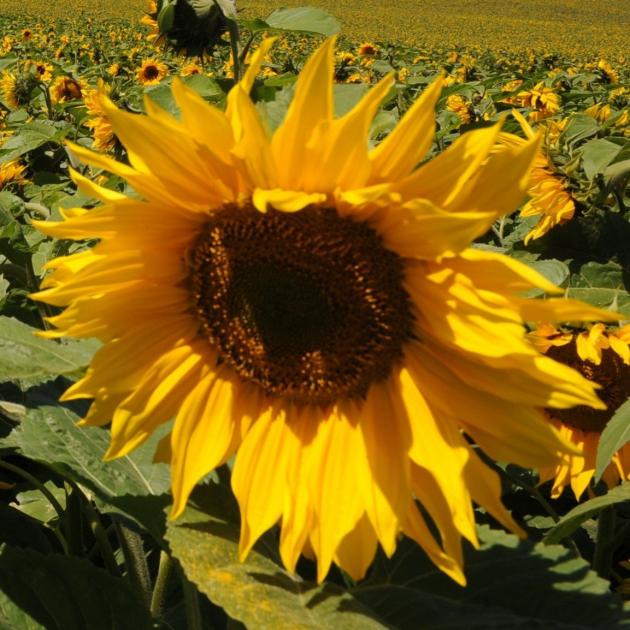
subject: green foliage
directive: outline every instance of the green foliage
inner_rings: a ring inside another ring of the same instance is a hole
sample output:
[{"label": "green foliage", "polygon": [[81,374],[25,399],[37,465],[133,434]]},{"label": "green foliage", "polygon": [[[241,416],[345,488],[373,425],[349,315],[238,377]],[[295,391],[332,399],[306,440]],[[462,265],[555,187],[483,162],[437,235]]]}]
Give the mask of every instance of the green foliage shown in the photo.
[{"label": "green foliage", "polygon": [[597,454],[595,478],[599,480],[610,462],[614,454],[618,451],[630,441],[630,398],[616,410],[613,416],[606,426],[600,438]]},{"label": "green foliage", "polygon": [[30,550],[4,546],[0,551],[0,625],[4,628],[27,630],[69,630],[73,629],[108,630],[149,630],[154,626],[148,613],[142,606],[126,583],[109,575],[104,571],[81,559],[57,555],[42,555]]}]

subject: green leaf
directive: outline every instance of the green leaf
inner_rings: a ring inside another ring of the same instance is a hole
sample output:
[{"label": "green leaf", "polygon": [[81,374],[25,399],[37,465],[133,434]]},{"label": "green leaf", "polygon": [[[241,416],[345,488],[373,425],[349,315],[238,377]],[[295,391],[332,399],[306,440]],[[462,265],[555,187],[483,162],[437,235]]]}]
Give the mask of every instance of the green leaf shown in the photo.
[{"label": "green leaf", "polygon": [[598,132],[599,126],[596,120],[590,116],[583,114],[578,114],[572,117],[566,129],[563,134],[563,136],[570,144],[574,144],[584,139],[594,135]]},{"label": "green leaf", "polygon": [[481,630],[498,629],[521,629],[570,630],[625,627],[622,620],[630,625],[630,617],[623,609],[621,598],[610,592],[608,582],[598,577],[585,562],[564,547],[520,540],[516,536],[483,525],[477,528],[482,547],[477,551],[467,546],[464,563],[468,584],[462,588],[435,568],[415,543],[405,539],[391,560],[377,563],[369,579],[351,589],[352,594],[388,623],[388,627],[403,630],[416,627],[421,619],[423,628]]},{"label": "green leaf", "polygon": [[20,128],[19,132],[12,136],[5,142],[0,150],[0,162],[4,162],[13,160],[41,146],[50,142],[60,144],[73,128],[69,123],[61,122],[55,122],[43,120],[39,120],[25,124]]},{"label": "green leaf", "polygon": [[169,485],[168,465],[164,464],[153,464],[152,459],[158,435],[129,455],[104,463],[102,458],[109,444],[109,431],[98,427],[76,427],[79,417],[67,408],[58,406],[43,406],[28,411],[26,417],[0,445],[17,448],[19,452],[25,456],[54,468],[62,475],[90,489],[102,501],[133,517],[159,540],[164,532],[164,509],[170,499],[167,493]]},{"label": "green leaf", "polygon": [[293,31],[314,33],[329,36],[339,32],[341,28],[339,21],[334,17],[325,11],[315,7],[296,7],[292,8],[280,8],[272,12],[264,21],[273,29],[287,31]]},{"label": "green leaf", "polygon": [[624,483],[610,490],[607,494],[593,498],[577,506],[561,518],[553,529],[544,538],[545,542],[550,543],[556,543],[561,541],[579,528],[582,523],[594,516],[607,506],[626,501],[630,501],[630,482],[624,482]]},{"label": "green leaf", "polygon": [[629,399],[619,407],[611,419],[607,424],[601,435],[598,447],[596,461],[595,480],[599,481],[604,471],[610,462],[614,454],[626,444],[630,441],[630,399]]},{"label": "green leaf", "polygon": [[582,162],[584,171],[589,180],[593,179],[595,175],[603,171],[613,160],[621,150],[620,146],[605,139],[604,138],[590,140],[582,146]]},{"label": "green leaf", "polygon": [[34,334],[37,330],[14,318],[0,316],[0,354],[2,358],[0,365],[0,382],[17,381],[25,387],[53,379],[60,375],[75,375],[87,367],[98,345],[95,340],[73,340],[61,342],[38,338]]},{"label": "green leaf", "polygon": [[[527,265],[539,273],[551,282],[557,286],[562,286],[570,275],[570,271],[566,264],[561,261],[554,259],[549,260],[543,260],[527,261]],[[544,290],[534,288],[524,294],[528,297],[535,297],[544,295]]]},{"label": "green leaf", "polygon": [[351,630],[381,629],[386,627],[370,617],[368,609],[357,603],[350,593],[333,584],[317,585],[291,576],[270,558],[274,554],[259,543],[250,553],[245,564],[238,561],[239,526],[237,512],[229,491],[220,486],[213,484],[206,488],[201,503],[202,511],[190,507],[176,522],[168,524],[167,539],[174,556],[179,560],[188,578],[215,603],[224,608],[228,615],[249,627],[261,630],[285,627],[296,629],[341,628]]},{"label": "green leaf", "polygon": [[149,614],[137,599],[125,581],[114,577],[85,561],[73,557],[54,555],[43,555],[30,550],[5,546],[0,553],[0,626],[7,629],[34,630],[71,630],[75,629],[104,630],[150,630],[153,626]]}]

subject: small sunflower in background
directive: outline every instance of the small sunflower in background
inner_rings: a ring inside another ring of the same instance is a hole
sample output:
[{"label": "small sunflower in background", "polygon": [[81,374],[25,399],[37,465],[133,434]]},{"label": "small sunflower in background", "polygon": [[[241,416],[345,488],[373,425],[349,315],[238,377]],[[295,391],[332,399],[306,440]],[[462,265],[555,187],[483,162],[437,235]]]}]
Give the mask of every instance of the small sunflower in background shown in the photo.
[{"label": "small sunflower in background", "polygon": [[26,166],[22,164],[17,160],[1,163],[0,164],[0,190],[2,190],[10,184],[20,185],[26,183],[26,180],[24,174],[26,170]]},{"label": "small sunflower in background", "polygon": [[26,67],[31,69],[35,76],[41,81],[47,83],[52,79],[52,74],[54,69],[52,65],[42,61],[27,61]]},{"label": "small sunflower in background", "polygon": [[[562,178],[555,173],[553,163],[542,147],[537,152],[534,160],[527,192],[530,198],[520,211],[520,217],[540,217],[538,223],[527,234],[524,240],[525,244],[546,234],[554,227],[565,223],[573,218],[576,208],[574,200],[567,191]],[[535,132],[519,112],[514,109],[512,113],[520,124],[527,139],[508,133],[502,133],[499,138],[499,144],[506,146],[517,146],[522,145],[536,136]]]},{"label": "small sunflower in background", "polygon": [[555,93],[553,89],[548,87],[541,81],[529,90],[521,90],[515,97],[511,97],[508,102],[512,102],[526,108],[530,108],[531,110],[528,115],[529,121],[536,122],[553,115],[559,112],[561,103],[559,95]]},{"label": "small sunflower in background", "polygon": [[[69,149],[84,162],[124,178],[140,198],[104,188],[72,170],[72,177],[83,192],[104,202],[99,208],[67,210],[63,222],[34,222],[46,234],[66,239],[100,239],[96,247],[48,262],[49,275],[34,298],[66,309],[49,320],[55,328],[43,336],[96,336],[103,341],[86,374],[66,391],[63,400],[92,399],[82,425],[112,425],[108,459],[124,456],[145,441],[157,427],[175,417],[171,433],[161,441],[156,457],[171,462],[174,519],[182,513],[192,489],[206,474],[235,455],[231,484],[241,509],[241,559],[265,531],[280,523],[280,556],[290,572],[303,552],[315,555],[319,582],[335,562],[357,580],[366,573],[379,543],[390,557],[402,532],[416,541],[443,572],[464,584],[462,538],[477,546],[473,501],[514,532],[523,533],[502,504],[500,480],[469,444],[472,439],[491,457],[529,467],[554,466],[571,447],[537,409],[587,405],[603,409],[593,383],[574,370],[539,353],[527,339],[524,322],[606,318],[599,309],[566,299],[528,300],[521,293],[536,286],[552,293],[557,288],[521,262],[468,245],[522,200],[538,147],[537,138],[494,152],[501,125],[473,130],[457,139],[445,152],[418,168],[432,143],[441,79],[428,86],[390,134],[373,150],[368,145],[369,126],[395,81],[387,75],[348,113],[335,119],[333,101],[334,39],[327,40],[312,56],[297,79],[294,96],[282,123],[270,138],[248,93],[272,43],[266,40],[254,56],[243,80],[230,91],[224,113],[175,78],[172,91],[182,116],[175,118],[146,98],[147,116],[124,112],[102,95],[102,108],[127,152],[129,164],[72,144]],[[415,500],[421,501],[437,533],[427,523]]]},{"label": "small sunflower in background", "polygon": [[377,55],[380,49],[377,45],[371,42],[364,42],[360,45],[359,45],[356,51],[357,56],[362,57],[373,57]]},{"label": "small sunflower in background", "polygon": [[162,79],[168,75],[168,67],[166,64],[155,58],[151,58],[143,61],[143,62],[136,72],[136,78],[138,82],[145,86],[158,84]]},{"label": "small sunflower in background", "polygon": [[[564,331],[549,324],[542,325],[529,336],[536,347],[546,355],[580,372],[584,377],[600,386],[599,397],[607,404],[607,409],[595,409],[583,405],[570,409],[545,409],[545,415],[556,428],[581,451],[581,455],[567,454],[557,466],[541,470],[541,482],[553,479],[552,496],[557,498],[569,485],[578,501],[593,478],[599,440],[602,432],[616,411],[630,396],[630,325],[615,329],[608,328],[601,322],[582,332]],[[626,444],[615,455],[603,475],[604,480],[610,488],[623,480],[630,480],[630,444]]]},{"label": "small sunflower in background", "polygon": [[100,79],[97,88],[88,89],[84,91],[84,103],[89,117],[82,123],[91,130],[93,139],[92,148],[98,151],[106,151],[114,146],[115,142],[115,134],[104,104],[104,100],[111,91],[111,87],[107,85]]},{"label": "small sunflower in background", "polygon": [[78,100],[82,98],[82,88],[80,82],[72,77],[63,75],[56,77],[50,88],[51,99],[53,103],[63,103],[69,101]]}]

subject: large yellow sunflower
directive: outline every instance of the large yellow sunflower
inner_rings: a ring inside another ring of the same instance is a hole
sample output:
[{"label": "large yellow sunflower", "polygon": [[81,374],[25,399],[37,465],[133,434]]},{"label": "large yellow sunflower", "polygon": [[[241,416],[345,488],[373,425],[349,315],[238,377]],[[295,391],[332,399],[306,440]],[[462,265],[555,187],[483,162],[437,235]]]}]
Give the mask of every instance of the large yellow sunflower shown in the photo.
[{"label": "large yellow sunflower", "polygon": [[[616,411],[630,396],[630,324],[618,329],[609,329],[601,322],[580,333],[560,330],[549,324],[541,325],[529,336],[536,347],[549,356],[579,371],[587,378],[601,386],[600,397],[607,405],[607,409],[593,409],[584,405],[569,409],[546,409],[545,414],[567,440],[571,441],[579,450],[579,454],[567,453],[555,467],[541,469],[541,481],[553,480],[551,493],[554,498],[560,496],[566,487],[570,486],[578,501],[593,478],[601,433]],[[623,480],[630,480],[630,442],[617,451],[603,475],[604,480],[610,488]]]},{"label": "large yellow sunflower", "polygon": [[[308,61],[296,84],[294,98],[280,127],[270,138],[248,93],[271,42],[261,45],[241,82],[231,90],[223,113],[176,79],[172,89],[182,116],[178,120],[146,99],[147,116],[128,113],[105,101],[106,114],[129,155],[128,165],[74,144],[70,150],[85,162],[124,177],[141,199],[100,187],[77,172],[71,173],[79,188],[104,202],[99,208],[67,210],[64,222],[37,222],[42,232],[65,239],[100,238],[95,248],[53,260],[37,299],[67,309],[49,320],[57,328],[45,336],[99,337],[103,342],[86,375],[64,394],[64,400],[94,399],[83,425],[111,425],[112,441],[106,458],[121,457],[145,441],[158,426],[175,417],[170,435],[161,442],[157,457],[171,461],[174,518],[181,514],[191,490],[204,475],[236,454],[231,483],[242,512],[240,555],[244,558],[262,533],[280,522],[280,554],[289,571],[305,549],[315,553],[320,581],[334,561],[355,578],[363,576],[379,544],[391,555],[401,531],[417,541],[440,569],[463,584],[462,536],[476,545],[473,500],[513,531],[520,531],[500,500],[500,481],[470,446],[471,438],[492,457],[526,466],[550,466],[570,447],[536,410],[541,407],[602,406],[591,382],[573,370],[539,354],[525,336],[523,320],[601,318],[601,311],[567,299],[527,300],[519,294],[535,286],[551,292],[556,288],[522,263],[468,245],[522,199],[538,144],[535,140],[494,153],[500,125],[468,132],[435,159],[417,168],[431,144],[440,80],[429,86],[388,137],[369,151],[368,127],[394,80],[386,77],[342,118],[333,117],[334,40],[327,40]],[[436,540],[416,505],[420,499],[440,534]]]}]

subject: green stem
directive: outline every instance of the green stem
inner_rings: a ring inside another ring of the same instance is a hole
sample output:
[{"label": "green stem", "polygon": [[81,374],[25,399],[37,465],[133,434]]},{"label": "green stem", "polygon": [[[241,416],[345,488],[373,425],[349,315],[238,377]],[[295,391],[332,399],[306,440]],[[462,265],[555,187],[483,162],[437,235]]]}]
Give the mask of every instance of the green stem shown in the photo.
[{"label": "green stem", "polygon": [[256,35],[254,31],[251,35],[246,43],[243,48],[240,55],[240,63],[243,65],[245,62],[248,53],[251,46],[252,45]]},{"label": "green stem", "polygon": [[230,41],[233,64],[234,82],[235,84],[239,82],[241,78],[241,72],[242,70],[238,52],[239,46],[239,29],[237,23],[233,20],[227,18],[228,29]]},{"label": "green stem", "polygon": [[162,612],[167,589],[168,582],[174,566],[174,561],[168,553],[163,550],[160,553],[160,557],[158,571],[153,590],[150,606],[150,613],[155,618],[159,617]]},{"label": "green stem", "polygon": [[106,568],[113,576],[120,577],[121,573],[115,558],[114,552],[110,542],[106,531],[96,510],[92,505],[91,500],[81,492],[83,500],[82,505],[84,512],[96,541],[97,546]]},{"label": "green stem", "polygon": [[182,587],[184,598],[184,605],[186,613],[187,625],[187,630],[203,630],[201,611],[199,603],[199,595],[196,588],[187,578],[180,567],[180,574]]},{"label": "green stem", "polygon": [[83,556],[83,526],[82,519],[81,498],[77,489],[66,483],[66,507],[65,530],[66,535],[72,555],[79,556]]},{"label": "green stem", "polygon": [[594,571],[601,577],[605,579],[609,578],[612,565],[614,547],[611,543],[614,537],[615,531],[615,511],[613,505],[604,508],[599,514],[595,549],[592,566]]},{"label": "green stem", "polygon": [[117,534],[124,557],[128,580],[140,599],[146,606],[149,610],[151,599],[151,586],[149,573],[144,552],[143,542],[141,536],[120,521],[116,521],[115,524]]}]

